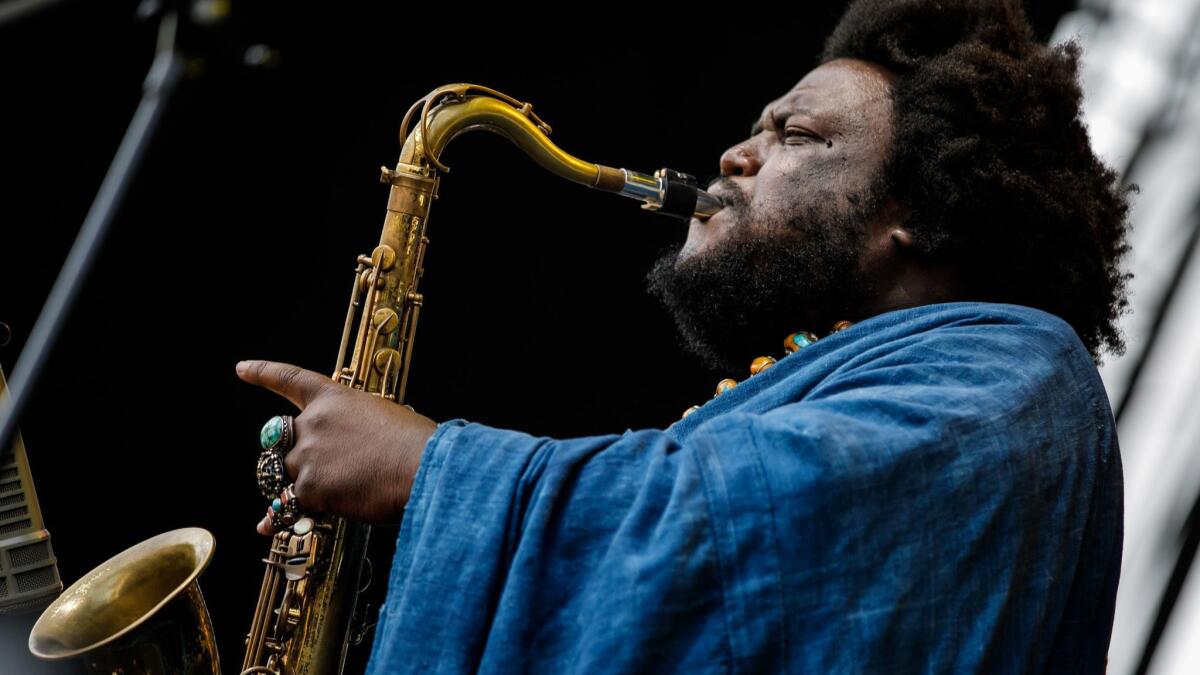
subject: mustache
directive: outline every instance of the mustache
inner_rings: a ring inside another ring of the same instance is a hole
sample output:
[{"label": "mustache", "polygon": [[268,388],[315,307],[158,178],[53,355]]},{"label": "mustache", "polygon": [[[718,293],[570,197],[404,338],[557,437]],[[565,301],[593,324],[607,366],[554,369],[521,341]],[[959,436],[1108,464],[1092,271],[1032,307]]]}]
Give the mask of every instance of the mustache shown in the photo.
[{"label": "mustache", "polygon": [[709,181],[704,191],[712,192],[720,197],[726,208],[730,208],[736,211],[741,211],[747,205],[749,200],[731,177],[727,176],[717,176]]}]

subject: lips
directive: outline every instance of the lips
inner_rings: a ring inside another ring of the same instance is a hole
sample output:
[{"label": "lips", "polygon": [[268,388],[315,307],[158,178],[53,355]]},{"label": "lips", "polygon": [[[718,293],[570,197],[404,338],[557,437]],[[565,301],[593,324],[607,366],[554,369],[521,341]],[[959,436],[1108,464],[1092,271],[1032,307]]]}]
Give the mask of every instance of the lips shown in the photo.
[{"label": "lips", "polygon": [[701,226],[712,223],[712,221],[720,216],[726,210],[722,208],[722,210],[706,218],[698,218],[694,216],[691,219],[692,222]]},{"label": "lips", "polygon": [[741,195],[736,185],[732,185],[724,179],[717,181],[710,185],[705,191],[709,194],[719,198],[726,207],[742,202]]},{"label": "lips", "polygon": [[723,221],[728,216],[721,216],[734,207],[744,203],[741,193],[736,186],[724,184],[719,180],[713,182],[705,192],[719,199],[724,207],[708,218],[698,218],[694,216],[690,219],[693,225],[701,226],[712,223],[716,218],[721,217]]},{"label": "lips", "polygon": [[716,189],[710,189],[705,191],[708,193],[719,198],[723,204],[727,205],[731,202],[731,198],[724,190]]}]

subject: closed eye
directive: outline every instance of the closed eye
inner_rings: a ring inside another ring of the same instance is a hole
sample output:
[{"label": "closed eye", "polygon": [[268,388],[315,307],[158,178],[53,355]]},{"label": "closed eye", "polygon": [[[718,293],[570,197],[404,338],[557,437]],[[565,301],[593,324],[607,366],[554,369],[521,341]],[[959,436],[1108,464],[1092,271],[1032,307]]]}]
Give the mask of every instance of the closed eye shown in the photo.
[{"label": "closed eye", "polygon": [[800,128],[787,128],[784,134],[786,144],[795,145],[804,143],[808,140],[813,140],[828,145],[832,145],[826,139],[816,134]]}]

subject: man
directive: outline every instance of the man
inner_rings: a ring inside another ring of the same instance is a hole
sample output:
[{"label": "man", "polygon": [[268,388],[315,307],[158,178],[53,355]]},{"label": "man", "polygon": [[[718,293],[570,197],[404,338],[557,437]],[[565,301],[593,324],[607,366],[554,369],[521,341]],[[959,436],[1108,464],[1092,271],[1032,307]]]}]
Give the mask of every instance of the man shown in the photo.
[{"label": "man", "polygon": [[693,221],[682,249],[658,262],[648,277],[696,354],[733,375],[787,337],[788,355],[754,361],[755,370],[668,428],[571,439],[540,438],[456,419],[440,423],[292,366],[261,361],[238,364],[240,377],[286,396],[301,409],[287,463],[301,505],[375,522],[404,517],[369,673],[488,671],[1100,672],[1104,668],[1120,561],[1122,514],[1120,461],[1113,421],[1093,359],[1122,347],[1114,319],[1125,306],[1126,196],[1115,175],[1094,157],[1079,118],[1078,48],[1037,45],[1016,1],[913,2],[852,4],[826,45],[821,65],[765,108],[750,137],[724,153],[713,189],[728,206],[707,221]]}]

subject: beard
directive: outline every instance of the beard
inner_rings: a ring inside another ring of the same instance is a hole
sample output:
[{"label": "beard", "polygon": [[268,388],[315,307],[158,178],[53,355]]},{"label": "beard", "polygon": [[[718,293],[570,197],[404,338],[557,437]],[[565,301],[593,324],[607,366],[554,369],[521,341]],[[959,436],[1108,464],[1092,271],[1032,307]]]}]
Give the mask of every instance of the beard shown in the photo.
[{"label": "beard", "polygon": [[[705,365],[719,372],[744,371],[755,356],[780,352],[785,336],[800,329],[823,335],[837,320],[858,318],[858,311],[875,292],[868,277],[860,269],[859,260],[866,233],[866,220],[880,202],[873,194],[851,195],[845,209],[817,208],[789,211],[798,215],[749,227],[747,201],[730,181],[722,195],[730,195],[726,207],[734,218],[727,237],[696,254],[680,259],[682,244],[670,249],[654,263],[646,278],[649,293],[663,303],[675,320],[686,350],[700,358]],[[838,199],[826,194],[813,201],[818,204],[836,204]]]}]

